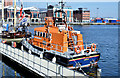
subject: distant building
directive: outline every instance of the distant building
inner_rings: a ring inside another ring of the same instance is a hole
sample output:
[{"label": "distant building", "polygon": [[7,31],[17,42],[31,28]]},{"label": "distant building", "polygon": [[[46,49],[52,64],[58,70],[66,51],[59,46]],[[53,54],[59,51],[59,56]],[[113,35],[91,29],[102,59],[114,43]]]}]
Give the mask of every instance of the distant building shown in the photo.
[{"label": "distant building", "polygon": [[4,6],[13,6],[13,0],[4,0]]},{"label": "distant building", "polygon": [[47,17],[53,17],[54,13],[53,10],[54,6],[50,5],[47,7]]},{"label": "distant building", "polygon": [[106,18],[104,19],[108,21],[108,23],[117,23],[117,19],[115,18]]},{"label": "distant building", "polygon": [[117,19],[115,18],[91,18],[90,22],[93,23],[117,23]]},{"label": "distant building", "polygon": [[35,7],[28,7],[23,9],[25,13],[30,15],[30,18],[39,18],[39,10]]},{"label": "distant building", "polygon": [[90,10],[89,10],[86,8],[78,8],[78,10],[74,10],[73,13],[74,22],[90,22]]},{"label": "distant building", "polygon": [[[10,18],[14,18],[14,7],[12,6],[6,6],[5,8],[4,6],[5,18],[5,19]],[[20,7],[16,7],[17,11],[16,9],[16,15],[18,19],[19,17],[20,11]]]},{"label": "distant building", "polygon": [[[58,12],[57,14],[56,14],[55,13],[56,9],[59,10],[60,10],[61,6],[59,5],[54,5],[56,6],[49,5],[47,8],[47,16],[49,17],[53,17],[54,16],[55,18],[55,14],[57,18],[58,17],[61,17],[62,15],[63,14]],[[71,6],[64,6],[63,10],[66,14],[67,20],[67,22],[73,22],[73,8],[72,10]]]},{"label": "distant building", "polygon": [[39,17],[41,22],[45,22],[44,19],[47,15],[47,9],[45,9],[41,8],[40,10],[39,8]]}]

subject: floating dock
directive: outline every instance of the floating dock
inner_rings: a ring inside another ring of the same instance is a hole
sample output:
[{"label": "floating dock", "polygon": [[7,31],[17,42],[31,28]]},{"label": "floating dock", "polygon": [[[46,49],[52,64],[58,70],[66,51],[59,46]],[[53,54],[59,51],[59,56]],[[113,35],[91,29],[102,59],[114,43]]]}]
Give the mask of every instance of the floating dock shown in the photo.
[{"label": "floating dock", "polygon": [[70,76],[75,78],[77,77],[86,78],[89,76],[86,76],[83,74],[74,70],[71,70],[58,64],[52,62],[44,59],[40,57],[34,55],[29,52],[28,52],[21,50],[20,50],[16,48],[12,48],[11,46],[1,43],[0,44],[0,53],[5,56],[11,59],[16,62],[25,67],[31,71],[32,71],[41,76],[46,77],[66,77]]}]

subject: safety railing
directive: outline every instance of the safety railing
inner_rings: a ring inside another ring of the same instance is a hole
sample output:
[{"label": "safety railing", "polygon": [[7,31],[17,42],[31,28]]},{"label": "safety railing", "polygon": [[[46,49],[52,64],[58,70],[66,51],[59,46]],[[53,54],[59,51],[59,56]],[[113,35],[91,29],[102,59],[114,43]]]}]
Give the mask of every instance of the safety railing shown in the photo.
[{"label": "safety railing", "polygon": [[11,46],[1,43],[0,44],[0,53],[8,57],[9,58],[10,58],[15,61],[34,72],[42,76],[49,77],[53,76],[55,77],[59,77],[57,76],[61,77],[65,77],[70,76],[75,78],[76,77],[81,77],[85,78],[88,76],[85,76],[81,73],[74,70],[71,70],[58,64],[52,62],[41,58],[36,56],[24,51],[22,51],[16,48],[12,48]]},{"label": "safety railing", "polygon": [[[38,49],[32,47],[31,44],[27,43],[29,42],[27,41],[24,39],[23,38],[22,44],[30,50],[35,53],[38,54],[44,53],[44,50],[48,50],[45,52],[49,52],[54,54],[59,55],[66,57],[70,57],[68,56],[72,57],[74,55],[70,55],[70,52],[73,52],[75,56],[76,52],[73,50],[77,47],[76,46],[70,47],[63,46],[51,43],[46,42],[42,42],[42,43],[36,41],[37,44],[36,45],[40,44],[39,45],[38,47],[40,47],[40,45],[46,44],[42,47],[43,49],[43,51],[39,51]],[[84,47],[84,51],[85,50],[89,48],[91,48],[92,44],[84,44],[86,45],[81,45],[79,46]],[[63,48],[66,48],[68,50],[65,52],[63,52]],[[50,44],[50,46],[47,46],[47,44]],[[45,48],[49,48],[49,50],[47,49]],[[72,47],[73,51],[71,49]],[[96,43],[95,45],[97,45]],[[53,46],[54,46],[54,47],[53,48]]]}]

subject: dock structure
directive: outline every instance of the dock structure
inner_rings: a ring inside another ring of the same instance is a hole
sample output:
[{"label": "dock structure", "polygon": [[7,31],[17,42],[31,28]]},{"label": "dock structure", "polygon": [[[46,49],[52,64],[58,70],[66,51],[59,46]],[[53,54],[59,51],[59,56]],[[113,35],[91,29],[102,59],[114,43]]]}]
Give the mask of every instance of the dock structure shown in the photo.
[{"label": "dock structure", "polygon": [[28,52],[15,48],[12,47],[8,45],[1,43],[0,44],[0,53],[5,56],[11,59],[16,62],[25,67],[31,71],[32,71],[41,76],[46,77],[71,77],[75,78],[77,77],[86,78],[88,77],[83,74],[74,70],[71,70],[58,64],[52,62],[44,59],[40,57],[34,55]]}]

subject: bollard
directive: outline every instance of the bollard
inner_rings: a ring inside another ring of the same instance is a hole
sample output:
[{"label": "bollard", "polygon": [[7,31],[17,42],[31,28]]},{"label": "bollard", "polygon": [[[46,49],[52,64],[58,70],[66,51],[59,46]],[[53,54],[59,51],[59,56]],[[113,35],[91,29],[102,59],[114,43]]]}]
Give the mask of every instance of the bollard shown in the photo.
[{"label": "bollard", "polygon": [[56,63],[56,58],[55,56],[52,60],[53,63]]},{"label": "bollard", "polygon": [[30,53],[28,54],[31,54],[31,50],[27,51]]},{"label": "bollard", "polygon": [[101,77],[100,73],[101,75],[101,69],[98,68],[97,71],[97,78],[101,78],[100,75]]},{"label": "bollard", "polygon": [[22,44],[21,49],[23,52],[23,46]]},{"label": "bollard", "polygon": [[40,57],[41,58],[43,58],[43,54],[41,52]]}]

